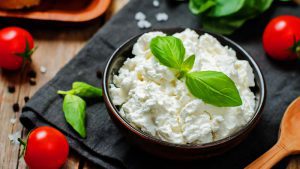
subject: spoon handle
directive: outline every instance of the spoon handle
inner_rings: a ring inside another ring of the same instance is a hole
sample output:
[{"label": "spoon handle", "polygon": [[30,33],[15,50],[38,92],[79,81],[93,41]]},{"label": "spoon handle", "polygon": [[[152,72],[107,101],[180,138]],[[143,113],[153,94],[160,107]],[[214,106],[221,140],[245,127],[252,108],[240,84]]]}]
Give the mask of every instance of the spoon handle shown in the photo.
[{"label": "spoon handle", "polygon": [[246,167],[244,168],[247,169],[269,169],[271,168],[278,162],[282,159],[290,154],[290,151],[286,149],[284,145],[279,142],[277,142],[273,147],[257,159]]}]

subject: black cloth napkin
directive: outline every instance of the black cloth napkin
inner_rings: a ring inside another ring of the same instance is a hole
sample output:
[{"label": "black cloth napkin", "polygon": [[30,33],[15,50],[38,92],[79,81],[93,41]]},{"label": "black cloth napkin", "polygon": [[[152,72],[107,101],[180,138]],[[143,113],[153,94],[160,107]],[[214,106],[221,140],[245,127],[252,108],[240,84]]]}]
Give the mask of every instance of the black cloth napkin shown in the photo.
[{"label": "black cloth napkin", "polygon": [[[58,89],[66,90],[70,88],[73,81],[83,81],[100,87],[100,80],[96,78],[96,70],[104,68],[107,60],[111,55],[113,51],[129,38],[142,32],[147,30],[142,30],[137,27],[137,21],[133,20],[136,12],[141,11],[147,15],[147,19],[152,23],[152,28],[188,27],[195,29],[200,27],[200,19],[189,12],[187,3],[177,3],[174,1],[161,1],[159,8],[153,7],[151,0],[132,0],[102,28],[93,37],[88,43],[54,78],[38,91],[26,105],[20,118],[20,120],[26,128],[31,129],[37,126],[46,125],[50,125],[55,127],[62,131],[67,137],[71,147],[74,150],[84,157],[95,163],[102,168],[128,168],[132,169],[161,168],[214,168],[218,169],[223,168],[240,168],[244,167],[268,149],[276,142],[280,121],[284,111],[288,104],[300,94],[300,66],[299,62],[288,63],[276,62],[271,60],[266,57],[262,47],[261,41],[262,31],[270,18],[283,14],[300,15],[300,8],[293,5],[275,4],[270,10],[254,20],[250,21],[231,37],[231,38],[243,47],[253,56],[261,68],[266,80],[268,94],[265,108],[263,112],[261,121],[248,138],[238,146],[230,151],[223,155],[206,160],[199,160],[191,162],[182,162],[160,159],[144,153],[127,142],[109,118],[109,117],[103,101],[89,102],[87,109],[87,139],[81,139],[71,128],[65,121],[62,110],[62,97],[56,94]],[[156,22],[155,15],[159,12],[166,12],[169,16],[168,22]]]}]

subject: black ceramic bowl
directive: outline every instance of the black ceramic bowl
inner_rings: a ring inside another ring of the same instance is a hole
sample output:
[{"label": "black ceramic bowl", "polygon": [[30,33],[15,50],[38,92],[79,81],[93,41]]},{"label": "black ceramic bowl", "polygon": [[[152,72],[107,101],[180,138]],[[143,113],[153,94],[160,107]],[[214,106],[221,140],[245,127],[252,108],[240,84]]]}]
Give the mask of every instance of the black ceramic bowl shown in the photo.
[{"label": "black ceramic bowl", "polygon": [[[186,144],[186,145],[170,143],[154,137],[134,127],[124,118],[119,114],[118,109],[112,102],[109,92],[109,85],[112,84],[112,76],[117,73],[119,69],[127,58],[134,56],[131,54],[133,46],[141,35],[136,36],[130,39],[117,49],[110,58],[105,69],[103,83],[103,95],[110,116],[114,122],[130,141],[142,149],[148,152],[158,156],[173,159],[179,159],[183,160],[188,159],[193,159],[204,158],[216,155],[221,154],[230,149],[242,141],[256,125],[260,117],[265,100],[265,95],[266,97],[264,79],[258,66],[252,58],[244,49],[234,42],[223,36],[199,30],[195,31],[200,35],[205,33],[209,33],[220,41],[222,45],[226,45],[235,50],[238,59],[246,60],[249,62],[253,69],[255,77],[255,87],[251,89],[256,94],[256,101],[255,114],[245,127],[237,132],[223,139],[205,144],[193,145]],[[170,35],[185,30],[182,28],[177,28],[173,29],[166,29],[158,30]]]}]

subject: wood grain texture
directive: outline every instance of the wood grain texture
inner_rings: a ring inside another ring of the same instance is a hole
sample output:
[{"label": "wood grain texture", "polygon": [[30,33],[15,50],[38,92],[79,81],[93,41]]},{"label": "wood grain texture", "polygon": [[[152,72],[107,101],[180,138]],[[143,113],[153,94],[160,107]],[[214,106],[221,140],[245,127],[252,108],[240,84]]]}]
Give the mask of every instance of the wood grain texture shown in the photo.
[{"label": "wood grain texture", "polygon": [[[84,45],[91,37],[102,25],[99,21],[85,26],[56,28],[45,26],[43,24],[35,26],[25,25],[33,35],[36,40],[36,42],[38,49],[33,56],[34,61],[30,68],[26,68],[36,70],[37,74],[37,85],[33,86],[29,85],[26,73],[7,73],[0,70],[0,124],[1,128],[0,133],[0,169],[27,169],[26,165],[23,159],[18,159],[21,149],[20,145],[12,144],[8,138],[8,135],[20,131],[22,134],[23,138],[27,135],[27,131],[22,126],[18,120],[13,125],[9,120],[20,117],[20,112],[14,113],[12,109],[12,105],[17,102],[19,103],[21,108],[24,104],[24,96],[32,96],[36,91],[53,77]],[[63,169],[95,169],[99,167],[92,164],[71,151],[67,162],[63,167]],[[110,5],[109,9],[104,17],[106,21],[108,20],[130,0],[112,0],[112,4]],[[288,169],[300,169],[300,157],[292,157],[291,161],[288,166]],[[16,88],[16,92],[12,94],[7,91],[8,85],[14,85]],[[39,70],[41,66],[45,66],[47,68],[47,72],[43,75]],[[5,27],[9,25],[1,25]]]}]

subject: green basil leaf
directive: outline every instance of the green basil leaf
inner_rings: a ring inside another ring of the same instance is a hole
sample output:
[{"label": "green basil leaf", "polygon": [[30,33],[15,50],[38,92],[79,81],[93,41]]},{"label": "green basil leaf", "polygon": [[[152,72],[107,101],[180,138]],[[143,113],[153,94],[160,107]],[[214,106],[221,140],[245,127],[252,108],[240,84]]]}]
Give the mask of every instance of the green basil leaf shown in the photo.
[{"label": "green basil leaf", "polygon": [[223,73],[222,72],[210,71],[202,71],[198,72],[194,72],[188,73],[186,75],[186,84],[190,92],[196,97],[203,100],[206,103],[214,105],[220,107],[229,107],[238,106],[242,105],[242,101],[240,97],[239,93],[233,81],[227,76]]},{"label": "green basil leaf", "polygon": [[245,2],[245,0],[217,0],[217,1],[216,5],[212,8],[208,14],[208,16],[214,17],[218,17],[227,16],[233,14],[238,11],[242,8]]},{"label": "green basil leaf", "polygon": [[216,5],[216,0],[190,0],[189,3],[189,8],[192,13],[198,15],[196,14],[200,14],[208,10],[214,6]]},{"label": "green basil leaf", "polygon": [[212,32],[228,35],[232,34],[236,30],[242,26],[246,21],[255,17],[270,8],[272,4],[273,0],[214,0],[215,4],[208,9],[203,12],[202,13],[198,11],[201,6],[211,0],[190,0],[190,11],[193,13],[201,13],[203,28]]},{"label": "green basil leaf", "polygon": [[226,17],[215,18],[209,17],[203,17],[203,28],[206,30],[208,30],[215,33],[221,33],[219,34],[229,35],[231,34],[240,27],[248,20],[243,18],[239,19],[240,18]]},{"label": "green basil leaf", "polygon": [[246,0],[242,8],[238,11],[231,15],[222,17],[214,17],[204,16],[202,17],[203,25],[203,29],[211,31],[217,33],[228,35],[232,34],[232,33],[243,25],[246,21],[255,17],[269,8],[273,1],[274,0],[267,0],[263,1],[257,0]]},{"label": "green basil leaf", "polygon": [[83,82],[74,82],[72,85],[72,90],[76,91],[73,93],[81,97],[93,98],[97,97],[101,97],[102,95],[102,89],[100,88],[95,87]]},{"label": "green basil leaf", "polygon": [[195,55],[192,55],[186,59],[183,63],[182,65],[182,69],[181,70],[185,72],[189,72],[193,67],[195,60]]},{"label": "green basil leaf", "polygon": [[85,121],[86,112],[85,114],[86,105],[85,101],[79,97],[74,95],[67,94],[64,99],[63,104],[63,110],[66,120],[79,135],[83,138],[87,137],[86,136]]},{"label": "green basil leaf", "polygon": [[153,38],[150,43],[150,48],[152,53],[161,64],[171,68],[180,69],[184,59],[185,53],[185,49],[183,44],[181,40],[175,37],[171,36],[166,36],[164,37],[158,36],[154,38]]},{"label": "green basil leaf", "polygon": [[269,9],[273,2],[273,0],[267,0],[261,1],[259,0],[255,0],[256,4],[258,4],[260,12],[261,13],[267,10],[268,9]]},{"label": "green basil leaf", "polygon": [[270,8],[271,4],[272,4],[273,0],[247,0],[245,5],[244,7],[249,9],[253,9],[251,10],[246,10],[250,12],[251,11],[255,12],[255,15],[257,15],[265,11]]},{"label": "green basil leaf", "polygon": [[240,19],[244,19],[248,20],[253,18],[267,10],[271,5],[273,1],[274,0],[263,0],[265,1],[257,0],[246,0],[244,5],[243,8],[233,15],[232,14],[231,19],[234,18],[236,19],[234,20]]},{"label": "green basil leaf", "polygon": [[80,97],[93,98],[101,97],[102,95],[102,89],[100,88],[95,87],[83,82],[74,82],[72,85],[72,89],[68,91],[58,91],[58,94],[68,94],[80,96]]}]

